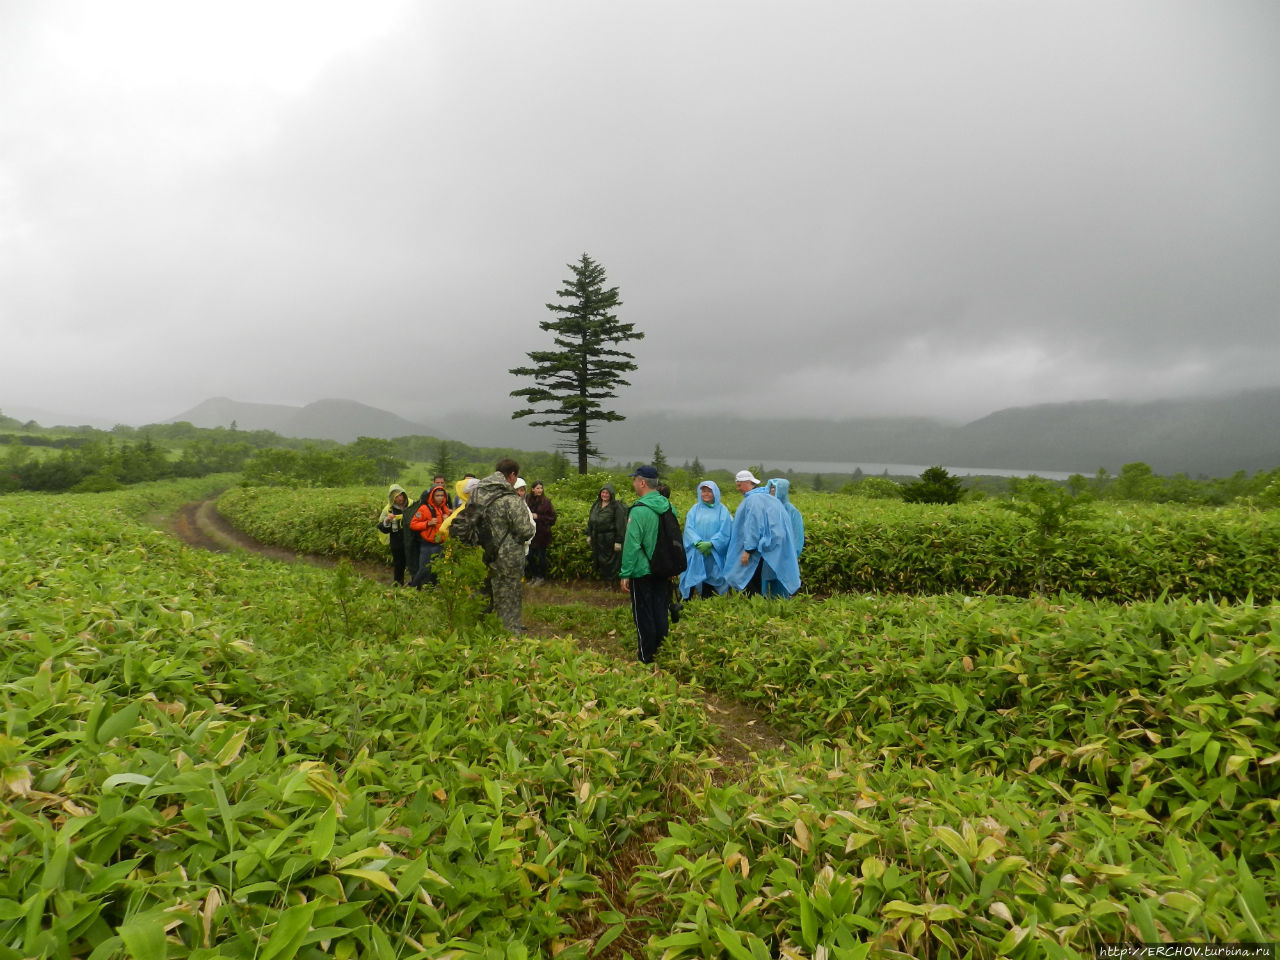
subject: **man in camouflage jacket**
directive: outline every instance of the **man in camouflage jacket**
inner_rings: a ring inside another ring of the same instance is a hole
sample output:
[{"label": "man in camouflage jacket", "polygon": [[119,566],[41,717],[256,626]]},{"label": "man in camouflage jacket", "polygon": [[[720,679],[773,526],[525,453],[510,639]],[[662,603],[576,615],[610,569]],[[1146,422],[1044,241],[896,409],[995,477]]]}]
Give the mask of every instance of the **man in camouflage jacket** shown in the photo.
[{"label": "man in camouflage jacket", "polygon": [[496,558],[488,565],[489,583],[493,609],[500,619],[505,629],[513,633],[522,633],[522,579],[528,542],[534,536],[535,526],[525,503],[514,491],[513,485],[519,473],[519,464],[509,458],[497,461],[495,472],[479,480],[472,492],[469,503],[485,510],[497,549]]}]

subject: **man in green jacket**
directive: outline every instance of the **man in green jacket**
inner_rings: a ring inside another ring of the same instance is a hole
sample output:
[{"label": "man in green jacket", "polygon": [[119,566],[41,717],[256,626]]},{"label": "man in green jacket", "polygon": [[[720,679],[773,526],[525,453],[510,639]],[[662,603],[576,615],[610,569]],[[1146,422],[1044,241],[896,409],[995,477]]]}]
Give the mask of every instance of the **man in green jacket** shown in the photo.
[{"label": "man in green jacket", "polygon": [[650,575],[650,560],[656,548],[660,515],[672,509],[669,501],[657,491],[658,473],[654,466],[640,466],[632,475],[633,487],[638,499],[629,512],[621,560],[621,589],[631,595],[633,617],[637,630],[637,654],[640,662],[650,664],[668,632],[668,600],[670,596],[670,580]]}]

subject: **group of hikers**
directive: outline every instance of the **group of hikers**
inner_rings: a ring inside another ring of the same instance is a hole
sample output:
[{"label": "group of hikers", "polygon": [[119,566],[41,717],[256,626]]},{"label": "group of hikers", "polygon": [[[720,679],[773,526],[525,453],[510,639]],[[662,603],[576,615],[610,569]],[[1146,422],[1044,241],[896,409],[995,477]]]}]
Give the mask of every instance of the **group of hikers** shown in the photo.
[{"label": "group of hikers", "polygon": [[[703,479],[681,529],[684,556],[679,580],[652,572],[665,513],[673,512],[669,489],[653,466],[645,465],[630,474],[637,500],[628,508],[610,483],[603,485],[588,514],[585,535],[593,554],[597,576],[605,582],[617,582],[630,597],[637,630],[637,658],[650,664],[683,600],[729,592],[785,598],[800,589],[798,558],[804,546],[804,519],[789,499],[790,481],[781,477],[762,482],[749,470],[738,471],[734,483],[744,498],[734,514],[722,503],[718,484]],[[509,632],[522,633],[522,579],[535,586],[549,576],[547,555],[558,514],[541,480],[528,487],[515,461],[505,457],[482,479],[468,473],[449,494],[443,476],[437,475],[415,504],[401,485],[392,484],[376,526],[389,537],[395,584],[421,588],[437,581],[431,564],[458,527],[460,540],[484,546],[491,606]]]},{"label": "group of hikers", "polygon": [[[377,521],[379,531],[388,535],[395,585],[420,587],[437,582],[431,562],[443,551],[454,517],[469,501],[480,480],[470,473],[456,483],[453,494],[448,493],[443,476],[437,474],[429,488],[412,505],[405,488],[393,483],[388,490],[388,501]],[[534,524],[533,536],[525,541],[526,574],[532,583],[540,583],[548,574],[547,551],[557,517],[553,502],[545,495],[543,482],[536,482],[531,491],[522,478],[516,477],[511,489],[524,503]]]}]

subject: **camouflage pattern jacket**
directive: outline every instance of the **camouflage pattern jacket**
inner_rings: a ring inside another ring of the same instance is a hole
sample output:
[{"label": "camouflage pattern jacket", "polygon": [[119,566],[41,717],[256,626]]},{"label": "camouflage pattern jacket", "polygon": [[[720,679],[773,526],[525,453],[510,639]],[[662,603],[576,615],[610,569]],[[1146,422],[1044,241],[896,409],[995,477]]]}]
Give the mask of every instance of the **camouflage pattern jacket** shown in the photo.
[{"label": "camouflage pattern jacket", "polygon": [[488,512],[491,530],[498,545],[498,558],[490,567],[492,572],[499,575],[518,576],[523,572],[527,543],[535,534],[535,525],[524,501],[518,496],[502,474],[495,471],[477,482],[468,501],[469,505],[477,505]]}]

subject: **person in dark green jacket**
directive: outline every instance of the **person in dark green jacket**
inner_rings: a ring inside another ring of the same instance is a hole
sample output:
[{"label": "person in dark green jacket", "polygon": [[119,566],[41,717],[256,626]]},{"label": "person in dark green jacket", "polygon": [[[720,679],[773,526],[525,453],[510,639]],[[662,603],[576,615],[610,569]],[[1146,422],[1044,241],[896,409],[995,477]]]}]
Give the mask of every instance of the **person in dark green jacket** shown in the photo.
[{"label": "person in dark green jacket", "polygon": [[610,582],[618,579],[621,560],[621,554],[627,523],[628,507],[617,498],[612,484],[605,484],[601,489],[596,501],[590,509],[587,525],[587,536],[594,556],[598,578]]}]

